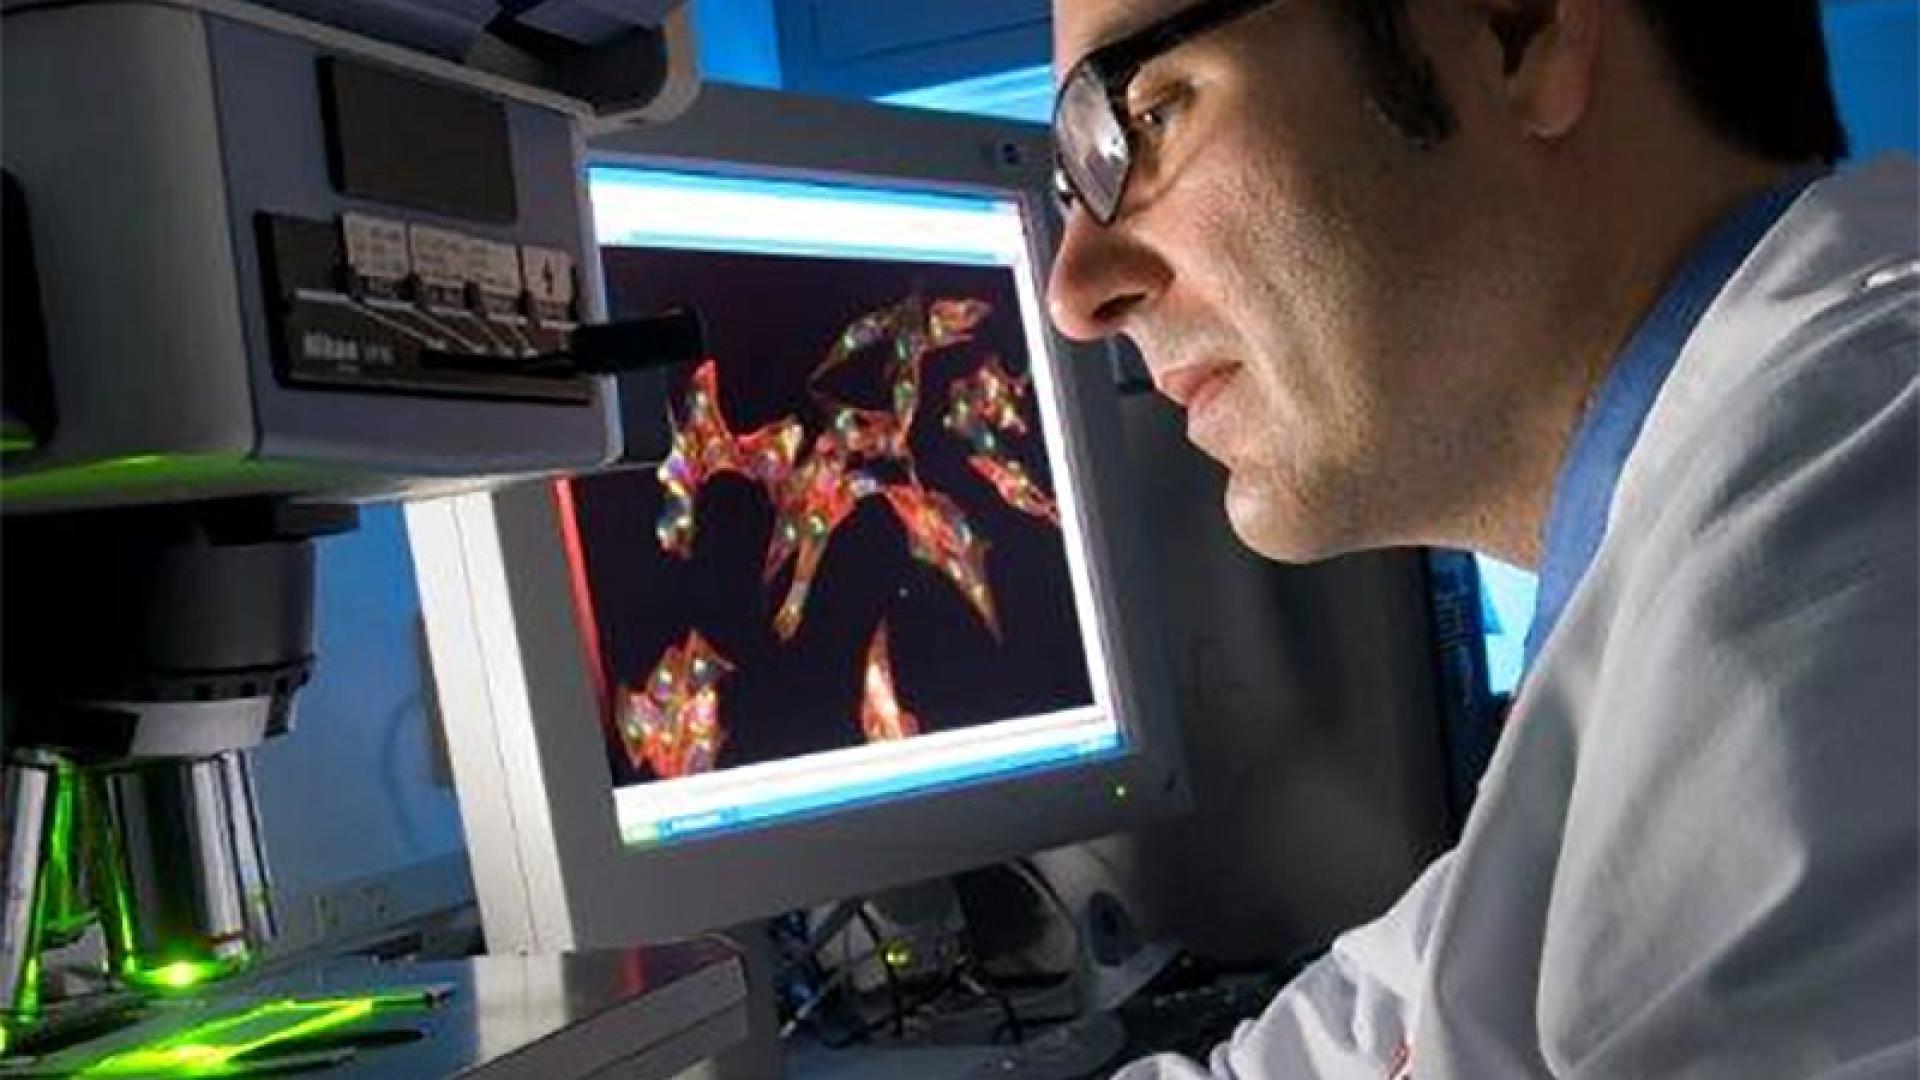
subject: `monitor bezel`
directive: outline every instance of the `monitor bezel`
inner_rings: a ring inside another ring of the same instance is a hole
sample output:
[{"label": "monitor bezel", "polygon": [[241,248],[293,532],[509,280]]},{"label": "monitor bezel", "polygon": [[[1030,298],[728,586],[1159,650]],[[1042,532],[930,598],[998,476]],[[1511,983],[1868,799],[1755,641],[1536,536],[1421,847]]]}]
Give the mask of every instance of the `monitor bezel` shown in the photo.
[{"label": "monitor bezel", "polygon": [[[1050,331],[1066,438],[1088,523],[1086,555],[1105,634],[1113,701],[1126,745],[1110,756],[750,829],[650,847],[627,847],[620,839],[610,770],[598,724],[577,721],[600,713],[551,484],[524,486],[485,497],[485,503],[416,511],[418,528],[451,530],[462,546],[461,565],[422,567],[422,598],[474,628],[429,628],[437,654],[485,654],[489,634],[497,656],[520,654],[519,674],[486,666],[485,687],[443,687],[450,745],[489,947],[539,950],[605,946],[722,928],[783,910],[976,866],[1122,829],[1189,806],[1167,668],[1153,613],[1154,584],[1130,486],[1111,362],[1105,347],[1071,344]],[[1026,217],[1033,272],[1043,279],[1058,226],[1048,196],[1047,141],[1040,127],[711,85],[676,123],[605,136],[587,152],[589,166],[661,168],[1013,198]],[[490,573],[504,580],[511,627],[472,609],[471,579]],[[524,681],[529,722],[511,704],[516,678]]]}]

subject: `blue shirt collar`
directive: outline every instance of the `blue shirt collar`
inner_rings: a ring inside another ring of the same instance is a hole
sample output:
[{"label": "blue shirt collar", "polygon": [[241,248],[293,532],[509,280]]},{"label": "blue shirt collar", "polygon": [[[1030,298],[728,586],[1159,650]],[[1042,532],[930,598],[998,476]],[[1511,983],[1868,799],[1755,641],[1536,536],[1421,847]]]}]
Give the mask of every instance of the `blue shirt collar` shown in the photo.
[{"label": "blue shirt collar", "polygon": [[1702,315],[1761,239],[1821,170],[1803,172],[1745,203],[1720,222],[1690,256],[1628,342],[1594,394],[1574,434],[1555,483],[1545,530],[1536,613],[1526,638],[1524,670],[1528,670],[1594,558],[1606,531],[1611,504],[1622,469],[1658,394]]}]

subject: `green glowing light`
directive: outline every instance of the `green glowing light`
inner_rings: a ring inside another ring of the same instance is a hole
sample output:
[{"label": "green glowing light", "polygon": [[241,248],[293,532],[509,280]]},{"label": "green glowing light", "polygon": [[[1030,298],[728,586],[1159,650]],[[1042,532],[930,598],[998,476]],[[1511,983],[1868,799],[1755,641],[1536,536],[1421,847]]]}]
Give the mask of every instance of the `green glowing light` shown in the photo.
[{"label": "green glowing light", "polygon": [[12,1009],[18,1017],[30,1021],[39,1014],[41,1003],[42,946],[52,937],[51,929],[63,920],[74,894],[72,847],[74,842],[73,801],[74,769],[65,761],[55,764],[49,796],[49,815],[43,836],[42,871],[36,884],[26,939],[31,943],[21,977],[21,985]]},{"label": "green glowing light", "polygon": [[1113,794],[1115,799],[1119,801],[1124,801],[1129,797],[1130,791],[1127,785],[1123,783],[1116,783],[1113,788]]},{"label": "green glowing light", "polygon": [[269,487],[302,490],[314,487],[323,478],[320,470],[285,463],[254,461],[238,453],[174,454],[146,453],[81,464],[33,470],[23,466],[0,478],[0,501],[83,499],[109,492],[186,490],[207,494],[241,494]]},{"label": "green glowing light", "polygon": [[187,989],[206,981],[218,974],[220,965],[200,962],[180,961],[137,973],[134,978],[135,983],[150,987],[177,990]]},{"label": "green glowing light", "polygon": [[89,863],[93,896],[97,904],[112,967],[123,979],[132,979],[140,970],[134,926],[134,901],[125,858],[117,830],[108,826],[104,782],[98,774],[83,772],[79,774],[78,803],[82,833],[90,840]]},{"label": "green glowing light", "polygon": [[209,981],[237,973],[250,965],[252,954],[243,951],[229,956],[216,958],[196,957],[177,958],[180,954],[150,963],[131,962],[123,965],[123,975],[128,983],[142,989],[165,992],[189,990]]},{"label": "green glowing light", "polygon": [[263,1003],[245,1011],[218,1017],[149,1044],[105,1057],[76,1074],[89,1078],[152,1077],[217,1077],[241,1074],[246,1068],[236,1060],[275,1045],[296,1042],[350,1025],[386,1009],[424,1010],[433,1004],[433,994],[424,991],[307,1000],[285,999]]},{"label": "green glowing light", "polygon": [[56,768],[51,805],[51,824],[43,866],[42,891],[36,925],[42,947],[65,944],[77,939],[95,919],[95,911],[83,898],[75,850],[79,831],[77,821],[80,780],[77,770],[64,760]]},{"label": "green glowing light", "polygon": [[894,942],[887,944],[882,954],[882,958],[885,965],[896,970],[908,967],[913,962],[913,954],[911,948],[904,943]]}]

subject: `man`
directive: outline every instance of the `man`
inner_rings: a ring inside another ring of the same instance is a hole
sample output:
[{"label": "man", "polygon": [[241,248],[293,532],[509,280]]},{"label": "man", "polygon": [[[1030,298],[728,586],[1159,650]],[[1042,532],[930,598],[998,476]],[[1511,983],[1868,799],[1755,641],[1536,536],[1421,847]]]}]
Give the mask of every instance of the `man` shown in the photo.
[{"label": "man", "polygon": [[1816,0],[1056,0],[1059,173],[1068,219],[1050,290],[1056,324],[1072,337],[1130,336],[1165,394],[1187,408],[1189,437],[1230,471],[1225,510],[1241,539],[1285,561],[1404,543],[1467,547],[1542,570],[1541,610],[1520,695],[1464,836],[1381,921],[1352,932],[1201,1066],[1167,1057],[1134,1064],[1123,1077],[1911,1077],[1920,1071],[1917,619],[1920,314],[1920,175],[1906,159],[1830,172],[1845,147],[1828,86]]}]

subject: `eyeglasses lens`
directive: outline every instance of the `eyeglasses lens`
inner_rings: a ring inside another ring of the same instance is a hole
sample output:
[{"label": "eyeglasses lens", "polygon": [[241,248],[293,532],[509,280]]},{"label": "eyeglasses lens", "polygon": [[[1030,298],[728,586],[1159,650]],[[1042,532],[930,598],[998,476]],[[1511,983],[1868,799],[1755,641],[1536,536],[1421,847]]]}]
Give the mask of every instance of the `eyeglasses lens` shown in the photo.
[{"label": "eyeglasses lens", "polygon": [[1130,145],[1099,76],[1084,66],[1073,71],[1060,97],[1055,120],[1055,133],[1059,163],[1070,185],[1098,221],[1110,223],[1118,207],[1130,162]]}]

